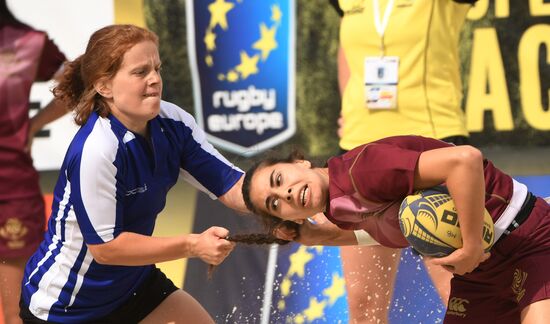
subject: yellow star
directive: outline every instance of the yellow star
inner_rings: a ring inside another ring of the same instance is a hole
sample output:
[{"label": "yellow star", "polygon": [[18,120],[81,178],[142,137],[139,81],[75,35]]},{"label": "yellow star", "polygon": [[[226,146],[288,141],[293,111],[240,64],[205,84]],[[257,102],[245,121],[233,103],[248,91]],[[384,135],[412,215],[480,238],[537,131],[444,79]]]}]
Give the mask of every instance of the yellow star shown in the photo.
[{"label": "yellow star", "polygon": [[227,75],[227,81],[231,82],[235,82],[238,81],[238,73],[236,73],[236,72],[232,70],[233,71],[229,71]]},{"label": "yellow star", "polygon": [[227,21],[226,16],[229,11],[234,7],[234,4],[232,3],[225,2],[225,0],[217,0],[208,6],[208,10],[210,11],[211,15],[210,23],[209,28],[213,29],[216,25],[220,25],[223,30],[227,30]]},{"label": "yellow star", "polygon": [[213,59],[211,55],[207,55],[205,58],[205,63],[206,63],[208,67],[212,67],[213,63]]},{"label": "yellow star", "polygon": [[271,8],[272,13],[271,20],[277,23],[280,22],[282,15],[282,13],[279,6],[276,4],[271,7]]},{"label": "yellow star", "polygon": [[219,78],[217,79],[221,81],[225,80],[225,75],[223,73],[219,73],[221,74],[218,74],[217,78]]},{"label": "yellow star", "polygon": [[286,306],[286,304],[284,300],[279,300],[277,306],[279,310],[284,310]]},{"label": "yellow star", "polygon": [[294,253],[289,257],[290,261],[290,266],[288,272],[289,277],[293,275],[293,274],[297,274],[301,279],[304,275],[305,265],[313,258],[313,254],[307,252],[307,248],[304,246],[300,246],[297,252]]},{"label": "yellow star", "polygon": [[327,296],[329,299],[329,305],[333,305],[335,302],[337,300],[345,294],[345,282],[344,278],[340,277],[337,273],[333,273],[332,279],[332,283],[330,287],[323,290],[323,295]]},{"label": "yellow star", "polygon": [[292,281],[288,278],[284,278],[280,285],[281,291],[282,296],[286,296],[289,295],[291,286],[292,286]]},{"label": "yellow star", "polygon": [[303,324],[305,321],[304,316],[300,314],[299,314],[295,316],[293,320],[291,318],[290,323],[297,324]]},{"label": "yellow star", "polygon": [[324,309],[326,305],[325,301],[320,302],[319,303],[315,297],[311,297],[309,307],[303,312],[306,317],[310,323],[316,319],[322,318],[324,314]]},{"label": "yellow star", "polygon": [[314,246],[311,248],[314,248],[317,252],[318,254],[322,254],[323,250],[323,246]]},{"label": "yellow star", "polygon": [[203,40],[205,44],[208,51],[212,51],[216,49],[216,45],[215,42],[216,38],[216,34],[212,32],[213,31],[209,28],[206,32]]},{"label": "yellow star", "polygon": [[270,30],[264,23],[261,23],[260,28],[261,37],[258,41],[253,44],[253,48],[260,50],[262,53],[262,60],[266,61],[265,60],[273,49],[277,48],[278,45],[275,39],[276,27],[272,27]]},{"label": "yellow star", "polygon": [[255,55],[251,57],[249,57],[245,51],[241,51],[240,54],[241,62],[235,69],[241,74],[242,78],[242,79],[246,79],[249,75],[258,73],[258,71],[257,64],[259,59],[258,55]]}]

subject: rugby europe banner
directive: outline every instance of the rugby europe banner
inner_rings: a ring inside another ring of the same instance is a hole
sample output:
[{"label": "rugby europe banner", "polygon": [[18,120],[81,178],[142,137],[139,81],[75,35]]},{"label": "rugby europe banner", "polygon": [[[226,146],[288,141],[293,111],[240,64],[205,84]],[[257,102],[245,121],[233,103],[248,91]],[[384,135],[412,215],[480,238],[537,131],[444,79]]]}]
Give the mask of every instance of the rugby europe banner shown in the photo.
[{"label": "rugby europe banner", "polygon": [[209,141],[221,148],[231,152],[245,156],[250,156],[283,142],[295,133],[295,75],[294,0],[239,1],[233,2],[223,0],[209,1],[199,1],[187,0],[187,28],[189,53],[193,82],[196,120],[206,132]]}]

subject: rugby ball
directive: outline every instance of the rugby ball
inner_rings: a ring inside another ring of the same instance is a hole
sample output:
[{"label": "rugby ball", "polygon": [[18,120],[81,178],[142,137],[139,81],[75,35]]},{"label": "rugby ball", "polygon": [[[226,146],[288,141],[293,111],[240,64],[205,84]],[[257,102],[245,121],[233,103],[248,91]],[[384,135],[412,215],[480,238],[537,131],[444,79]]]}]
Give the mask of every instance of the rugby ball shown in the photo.
[{"label": "rugby ball", "polygon": [[[458,248],[462,247],[462,241],[457,212],[453,201],[446,187],[442,186],[438,186],[433,188],[420,191],[412,195],[407,196],[401,203],[399,211],[399,222],[401,230],[410,245],[421,254],[426,256],[439,257],[448,255]],[[494,225],[491,217],[487,210],[485,210],[483,232],[479,234],[482,235],[484,251],[488,251],[494,243]]]}]

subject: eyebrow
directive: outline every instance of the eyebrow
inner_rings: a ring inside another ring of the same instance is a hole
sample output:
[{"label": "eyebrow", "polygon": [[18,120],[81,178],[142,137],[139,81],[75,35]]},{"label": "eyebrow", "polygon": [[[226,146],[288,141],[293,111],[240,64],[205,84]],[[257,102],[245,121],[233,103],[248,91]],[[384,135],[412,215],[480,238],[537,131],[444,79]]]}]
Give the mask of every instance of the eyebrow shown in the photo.
[{"label": "eyebrow", "polygon": [[270,186],[273,187],[274,187],[274,174],[275,170],[274,169],[270,175]]}]

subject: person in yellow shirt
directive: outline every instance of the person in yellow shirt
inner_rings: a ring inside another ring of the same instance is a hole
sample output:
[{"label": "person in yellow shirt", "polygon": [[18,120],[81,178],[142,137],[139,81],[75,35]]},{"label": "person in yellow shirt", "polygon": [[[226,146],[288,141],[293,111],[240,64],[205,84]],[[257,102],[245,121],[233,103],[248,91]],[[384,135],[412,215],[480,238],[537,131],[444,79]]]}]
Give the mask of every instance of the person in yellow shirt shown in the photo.
[{"label": "person in yellow shirt", "polygon": [[[461,107],[462,95],[458,49],[460,33],[468,11],[477,0],[329,0],[341,16],[340,35],[340,50],[338,55],[339,77],[342,100],[339,134],[341,151],[346,151],[362,144],[395,135],[418,135],[439,139],[459,145],[469,143],[464,114]],[[388,311],[400,256],[400,250],[382,247],[365,246],[361,247],[342,247],[341,256],[347,289],[351,323],[388,322]],[[427,268],[443,303],[447,304],[450,275],[442,269],[431,266]],[[373,269],[368,275],[364,269]],[[358,232],[358,240],[362,234]]]}]

